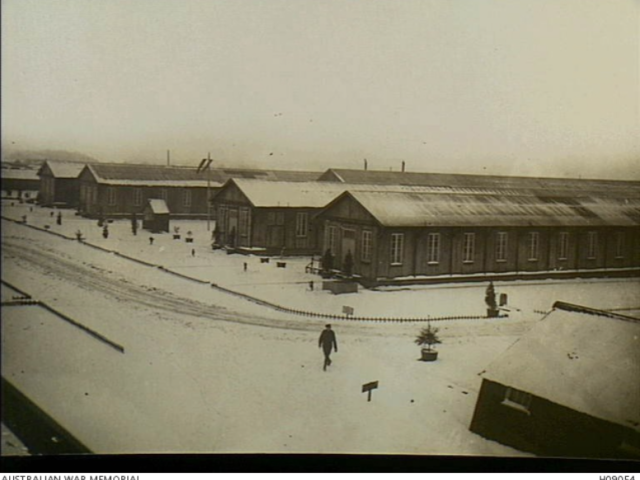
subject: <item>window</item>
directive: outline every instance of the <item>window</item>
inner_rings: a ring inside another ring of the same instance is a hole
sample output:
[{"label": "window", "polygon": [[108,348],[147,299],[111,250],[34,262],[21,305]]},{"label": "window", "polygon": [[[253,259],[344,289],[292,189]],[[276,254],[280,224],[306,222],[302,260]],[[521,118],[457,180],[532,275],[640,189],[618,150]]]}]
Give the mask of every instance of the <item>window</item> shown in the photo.
[{"label": "window", "polygon": [[134,191],[134,205],[137,206],[141,206],[142,204],[142,190],[139,188],[135,188]]},{"label": "window", "polygon": [[614,242],[615,250],[615,258],[620,259],[624,257],[624,252],[625,236],[624,232],[615,232]]},{"label": "window", "polygon": [[558,236],[558,260],[565,260],[568,258],[569,242],[569,236],[568,232],[560,232]]},{"label": "window", "polygon": [[592,232],[588,232],[588,236],[587,238],[588,242],[587,249],[587,258],[590,259],[594,259],[596,258],[597,250],[597,232],[590,231]]},{"label": "window", "polygon": [[475,233],[464,233],[463,248],[463,263],[474,263],[475,247]]},{"label": "window", "polygon": [[496,262],[506,262],[507,258],[508,232],[497,232],[496,241]]},{"label": "window", "polygon": [[440,233],[429,233],[427,236],[427,260],[428,264],[434,265],[439,263],[440,245]]},{"label": "window", "polygon": [[372,255],[372,231],[362,230],[361,255],[361,260],[365,262],[370,262]]},{"label": "window", "polygon": [[539,254],[539,232],[530,232],[529,237],[529,252],[528,261],[537,261]]},{"label": "window", "polygon": [[400,233],[392,233],[391,236],[391,265],[401,265],[403,260],[403,254],[404,234]]},{"label": "window", "polygon": [[166,188],[162,188],[160,191],[160,198],[164,200],[166,202],[168,199],[168,191]]},{"label": "window", "polygon": [[328,247],[331,252],[331,253],[335,255],[336,249],[336,237],[337,227],[333,226],[329,226],[328,229]]},{"label": "window", "polygon": [[296,216],[296,237],[306,237],[308,233],[308,212],[298,212]]},{"label": "window", "polygon": [[191,190],[187,189],[186,188],[183,192],[183,206],[188,207],[190,207],[192,203],[192,194]]},{"label": "window", "polygon": [[284,225],[284,212],[280,212],[282,211],[276,213],[276,224],[279,225]]},{"label": "window", "polygon": [[107,189],[108,205],[112,206],[117,204],[116,203],[116,191],[113,187],[108,187]]},{"label": "window", "polygon": [[502,402],[503,405],[528,413],[531,403],[532,396],[528,393],[508,387],[506,390],[504,399]]},{"label": "window", "polygon": [[249,209],[245,207],[241,207],[239,211],[239,234],[243,237],[247,237],[249,233]]}]

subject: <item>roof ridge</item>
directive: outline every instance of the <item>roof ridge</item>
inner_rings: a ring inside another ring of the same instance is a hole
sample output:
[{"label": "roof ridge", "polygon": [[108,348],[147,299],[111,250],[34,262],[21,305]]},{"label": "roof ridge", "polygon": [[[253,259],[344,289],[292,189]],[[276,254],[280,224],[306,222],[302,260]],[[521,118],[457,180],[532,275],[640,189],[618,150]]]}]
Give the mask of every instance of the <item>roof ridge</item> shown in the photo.
[{"label": "roof ridge", "polygon": [[572,312],[587,314],[597,316],[602,316],[608,318],[625,321],[636,323],[640,323],[640,318],[633,317],[619,314],[608,311],[596,309],[589,307],[569,303],[561,301],[556,301],[551,308]]}]

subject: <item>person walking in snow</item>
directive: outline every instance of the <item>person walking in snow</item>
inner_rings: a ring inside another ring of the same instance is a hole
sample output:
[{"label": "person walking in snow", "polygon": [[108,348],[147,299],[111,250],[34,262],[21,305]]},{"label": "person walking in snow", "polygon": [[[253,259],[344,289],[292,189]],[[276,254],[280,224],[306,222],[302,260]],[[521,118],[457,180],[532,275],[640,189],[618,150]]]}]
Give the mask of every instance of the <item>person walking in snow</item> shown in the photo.
[{"label": "person walking in snow", "polygon": [[330,356],[332,347],[336,353],[338,350],[336,337],[335,332],[331,329],[331,325],[327,324],[325,328],[322,332],[319,339],[319,347],[322,347],[325,356],[323,370],[327,371],[326,370],[327,366],[331,365],[331,361]]}]

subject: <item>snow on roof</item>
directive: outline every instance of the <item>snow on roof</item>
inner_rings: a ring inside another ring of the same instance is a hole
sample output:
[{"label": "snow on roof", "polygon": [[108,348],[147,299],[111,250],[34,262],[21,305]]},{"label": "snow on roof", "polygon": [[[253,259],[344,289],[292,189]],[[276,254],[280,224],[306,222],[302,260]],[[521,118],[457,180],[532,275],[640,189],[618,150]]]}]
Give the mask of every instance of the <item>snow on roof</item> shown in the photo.
[{"label": "snow on roof", "polygon": [[[362,190],[372,192],[433,192],[452,191],[451,187],[433,187],[390,185],[350,185],[339,183],[317,181],[311,182],[292,182],[234,178],[228,181],[225,185],[233,183],[239,187],[255,207],[301,207],[322,208],[346,191],[357,191]],[[477,193],[472,189],[457,189],[459,194]]]},{"label": "snow on roof", "polygon": [[536,193],[542,195],[550,191],[557,195],[571,196],[587,192],[597,192],[605,194],[613,190],[617,195],[640,198],[640,181],[588,180],[569,178],[550,178],[483,175],[388,171],[337,169],[328,169],[319,180],[355,184],[403,185],[460,187],[528,190],[531,194]]},{"label": "snow on roof", "polygon": [[154,214],[169,214],[170,212],[165,200],[161,199],[148,199],[148,203],[149,207]]},{"label": "snow on roof", "polygon": [[90,169],[98,183],[112,185],[151,186],[173,186],[206,187],[208,182],[213,187],[218,187],[231,178],[259,179],[273,181],[286,181],[293,182],[314,180],[321,174],[317,172],[289,171],[225,168],[211,168],[209,172],[202,171],[198,172],[197,167],[155,165],[149,164],[126,164],[105,163],[90,165]]},{"label": "snow on roof", "polygon": [[592,314],[567,311],[556,309],[536,325],[491,364],[483,376],[488,379],[551,401],[589,415],[640,430],[640,321],[625,320]]},{"label": "snow on roof", "polygon": [[3,168],[0,174],[2,179],[23,180],[29,180],[40,181],[37,170],[31,169],[9,169]]},{"label": "snow on roof", "polygon": [[54,177],[59,178],[77,178],[82,170],[83,170],[86,164],[78,162],[70,162],[58,161],[46,160],[43,164],[41,168],[38,173],[40,173],[46,164],[51,171]]},{"label": "snow on roof", "polygon": [[229,183],[233,181],[255,207],[293,207],[322,208],[339,195],[345,191],[345,186],[341,184],[324,182],[289,182],[243,179],[232,179]]},{"label": "snow on roof", "polygon": [[504,192],[496,191],[487,193],[479,190],[466,195],[460,192],[434,191],[415,189],[408,191],[361,190],[348,188],[350,194],[383,225],[395,227],[439,226],[583,226],[632,226],[640,224],[640,199],[616,198],[612,196],[564,197],[542,197],[534,195],[518,195],[511,191]]}]

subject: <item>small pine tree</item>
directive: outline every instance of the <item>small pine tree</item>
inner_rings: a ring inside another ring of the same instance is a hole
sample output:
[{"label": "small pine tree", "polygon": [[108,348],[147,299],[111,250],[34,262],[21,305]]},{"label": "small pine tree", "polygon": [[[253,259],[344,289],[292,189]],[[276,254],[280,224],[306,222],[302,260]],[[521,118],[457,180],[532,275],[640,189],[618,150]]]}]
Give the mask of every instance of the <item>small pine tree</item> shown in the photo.
[{"label": "small pine tree", "polygon": [[327,249],[322,259],[322,269],[327,272],[333,269],[333,257],[332,253],[330,249]]},{"label": "small pine tree", "polygon": [[105,239],[107,239],[109,235],[109,231],[107,225],[104,225],[102,234]]},{"label": "small pine tree", "polygon": [[104,212],[102,207],[100,207],[99,211],[98,222],[98,226],[101,227],[104,225],[105,221]]},{"label": "small pine tree", "polygon": [[349,277],[351,277],[353,273],[353,269],[354,263],[353,256],[350,250],[348,250],[344,260],[344,273]]},{"label": "small pine tree", "polygon": [[486,290],[485,298],[485,302],[488,308],[487,311],[489,317],[497,317],[498,313],[495,288],[491,281]]},{"label": "small pine tree", "polygon": [[57,217],[56,221],[57,225],[62,225],[62,214],[60,211],[57,216]]},{"label": "small pine tree", "polygon": [[430,351],[432,350],[432,346],[438,344],[442,343],[437,334],[439,329],[431,327],[429,322],[427,328],[423,328],[415,339],[415,343],[420,346],[426,346],[426,349]]}]

